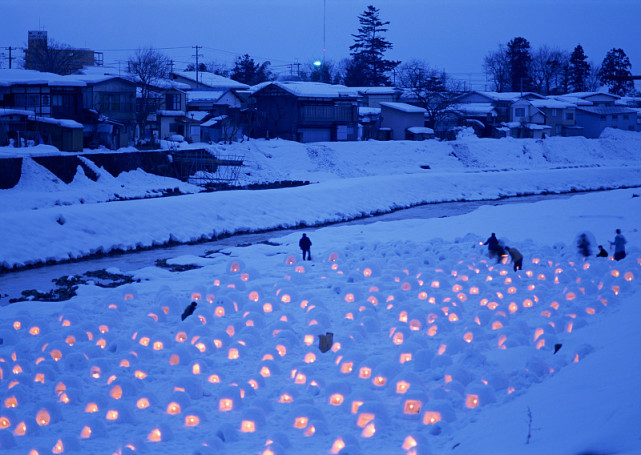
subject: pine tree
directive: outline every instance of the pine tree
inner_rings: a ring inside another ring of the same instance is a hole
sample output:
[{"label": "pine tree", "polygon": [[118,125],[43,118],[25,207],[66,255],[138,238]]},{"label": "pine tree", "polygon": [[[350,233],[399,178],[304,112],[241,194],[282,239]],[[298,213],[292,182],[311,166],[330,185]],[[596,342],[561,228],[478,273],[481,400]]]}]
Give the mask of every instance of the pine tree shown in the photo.
[{"label": "pine tree", "polygon": [[625,95],[634,89],[634,87],[631,76],[631,64],[628,57],[622,49],[612,48],[606,55],[601,66],[601,70],[599,74],[599,78],[602,84],[609,87],[609,92],[621,96]]},{"label": "pine tree", "polygon": [[230,74],[230,78],[236,81],[250,85],[254,85],[269,80],[271,76],[271,72],[269,70],[270,62],[265,62],[259,65],[247,54],[236,58],[235,65]]},{"label": "pine tree", "polygon": [[587,60],[587,58],[581,45],[580,44],[575,47],[570,58],[568,72],[568,82],[573,92],[583,92],[587,90],[587,82],[590,75],[590,66]]},{"label": "pine tree", "polygon": [[350,48],[351,62],[347,69],[345,80],[346,85],[376,86],[387,85],[391,82],[385,74],[394,69],[400,62],[388,60],[383,58],[385,52],[392,49],[393,45],[382,36],[388,29],[389,21],[382,22],[379,17],[379,10],[370,4],[359,17],[360,26],[357,34],[353,35],[354,43]]},{"label": "pine tree", "polygon": [[532,58],[530,54],[530,44],[524,37],[516,37],[509,42],[507,46],[507,55],[509,63],[509,71],[512,91],[526,91],[530,89],[532,84],[530,76]]}]

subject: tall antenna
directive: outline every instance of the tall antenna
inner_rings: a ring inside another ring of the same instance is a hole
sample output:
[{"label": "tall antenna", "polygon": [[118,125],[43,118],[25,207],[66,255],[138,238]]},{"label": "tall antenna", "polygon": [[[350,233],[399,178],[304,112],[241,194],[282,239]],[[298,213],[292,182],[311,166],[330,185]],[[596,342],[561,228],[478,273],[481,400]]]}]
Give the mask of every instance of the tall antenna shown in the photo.
[{"label": "tall antenna", "polygon": [[323,50],[322,48],[323,54],[323,67],[325,63],[326,47],[326,0],[323,0]]}]

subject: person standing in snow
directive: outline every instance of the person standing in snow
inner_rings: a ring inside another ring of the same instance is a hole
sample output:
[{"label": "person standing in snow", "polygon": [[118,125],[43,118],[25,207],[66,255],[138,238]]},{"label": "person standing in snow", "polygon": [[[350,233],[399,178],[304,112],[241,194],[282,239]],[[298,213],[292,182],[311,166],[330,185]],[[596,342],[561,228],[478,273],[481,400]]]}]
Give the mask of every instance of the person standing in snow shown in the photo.
[{"label": "person standing in snow", "polygon": [[621,229],[616,229],[616,234],[614,242],[610,242],[610,245],[614,245],[615,249],[614,250],[614,259],[618,261],[626,257],[625,246],[627,242],[625,238],[621,233]]},{"label": "person standing in snow", "polygon": [[607,258],[609,256],[607,252],[603,247],[602,245],[598,245],[599,252],[598,253],[596,256],[597,257],[603,257]]},{"label": "person standing in snow", "polygon": [[497,261],[500,261],[503,253],[502,248],[499,243],[498,239],[496,238],[495,233],[492,233],[490,237],[486,241],[483,245],[488,245],[488,254],[490,258],[497,257]]},{"label": "person standing in snow", "polygon": [[307,260],[311,260],[311,254],[310,250],[312,243],[305,233],[303,233],[301,238],[299,241],[299,246],[302,251],[303,259],[305,261],[307,256]]},{"label": "person standing in snow", "polygon": [[521,253],[515,248],[513,248],[506,246],[505,249],[509,254],[514,264],[514,271],[521,270],[522,270],[522,265],[523,257]]}]

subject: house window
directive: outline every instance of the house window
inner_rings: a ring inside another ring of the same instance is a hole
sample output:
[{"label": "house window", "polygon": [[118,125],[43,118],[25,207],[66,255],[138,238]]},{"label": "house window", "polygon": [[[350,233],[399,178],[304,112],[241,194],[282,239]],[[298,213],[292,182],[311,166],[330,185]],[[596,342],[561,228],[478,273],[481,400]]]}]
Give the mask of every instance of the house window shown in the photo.
[{"label": "house window", "polygon": [[517,107],[514,111],[514,116],[517,117],[524,117],[525,115],[525,108],[521,108]]},{"label": "house window", "polygon": [[558,110],[559,109],[552,109],[552,116],[556,117],[557,116],[559,115]]},{"label": "house window", "polygon": [[167,94],[166,95],[166,109],[169,110],[181,110],[180,94],[173,94],[169,93]]},{"label": "house window", "polygon": [[565,114],[565,120],[568,121],[573,121],[574,119],[574,114],[573,112],[569,112]]},{"label": "house window", "polygon": [[614,114],[612,116],[612,120],[618,120],[618,115]]},{"label": "house window", "polygon": [[624,121],[625,120],[629,120],[629,115],[625,114],[623,116]]},{"label": "house window", "polygon": [[330,121],[334,120],[334,105],[305,105],[301,107],[300,115],[302,120],[311,121]]},{"label": "house window", "polygon": [[600,115],[600,120],[605,121],[607,117],[606,115]]}]

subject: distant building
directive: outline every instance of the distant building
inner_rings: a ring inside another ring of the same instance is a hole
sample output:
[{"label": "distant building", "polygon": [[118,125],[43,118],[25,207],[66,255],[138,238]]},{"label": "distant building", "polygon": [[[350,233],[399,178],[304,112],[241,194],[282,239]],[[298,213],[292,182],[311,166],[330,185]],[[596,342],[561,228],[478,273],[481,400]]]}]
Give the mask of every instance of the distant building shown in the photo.
[{"label": "distant building", "polygon": [[59,48],[50,47],[46,31],[28,31],[28,46],[25,50],[24,63],[24,68],[61,74],[70,74],[81,69],[85,66],[101,66],[103,63],[103,54],[89,49],[79,49],[63,46]]},{"label": "distant building", "polygon": [[337,141],[349,141],[358,139],[358,91],[348,87],[314,82],[266,82],[253,87],[251,96],[257,113],[257,117],[253,131],[253,137],[275,137],[302,142]]},{"label": "distant building", "polygon": [[379,137],[379,139],[403,140],[410,139],[417,139],[428,134],[434,135],[433,129],[424,129],[426,109],[405,103],[389,102],[381,102],[381,127],[378,134],[388,135],[388,137]]}]

